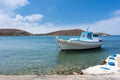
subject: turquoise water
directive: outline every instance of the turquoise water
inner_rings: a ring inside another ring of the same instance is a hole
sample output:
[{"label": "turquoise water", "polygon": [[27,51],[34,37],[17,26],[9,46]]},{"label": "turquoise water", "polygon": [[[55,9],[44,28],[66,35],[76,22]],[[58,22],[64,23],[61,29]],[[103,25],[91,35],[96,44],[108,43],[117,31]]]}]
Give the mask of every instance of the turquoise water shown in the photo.
[{"label": "turquoise water", "polygon": [[[102,47],[101,49],[88,50],[74,51],[60,51],[56,46],[56,41],[54,36],[32,36],[6,37],[2,36],[4,37],[0,37],[0,74],[40,74],[65,74],[80,70],[86,68],[90,66],[95,66],[93,65],[101,64],[101,60],[107,59],[106,58],[107,56],[114,53],[120,53],[120,36],[112,36],[102,37],[102,38],[105,42]],[[60,37],[63,38],[70,38],[68,37]]]}]

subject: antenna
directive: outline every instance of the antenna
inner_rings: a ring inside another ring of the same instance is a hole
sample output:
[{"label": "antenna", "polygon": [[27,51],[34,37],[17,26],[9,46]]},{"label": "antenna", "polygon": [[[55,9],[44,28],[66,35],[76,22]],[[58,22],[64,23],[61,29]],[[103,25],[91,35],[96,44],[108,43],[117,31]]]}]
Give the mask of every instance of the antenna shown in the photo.
[{"label": "antenna", "polygon": [[88,33],[89,28],[88,26],[87,31]]}]

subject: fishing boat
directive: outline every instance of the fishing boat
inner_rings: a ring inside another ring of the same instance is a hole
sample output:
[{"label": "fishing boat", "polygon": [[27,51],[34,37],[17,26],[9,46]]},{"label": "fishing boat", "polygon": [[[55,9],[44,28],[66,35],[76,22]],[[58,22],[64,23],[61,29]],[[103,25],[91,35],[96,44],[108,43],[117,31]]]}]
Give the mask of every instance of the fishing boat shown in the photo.
[{"label": "fishing boat", "polygon": [[100,38],[99,38],[98,34],[94,34],[93,32],[89,32],[88,30],[86,31],[81,33],[81,36],[78,38],[71,38],[67,40],[63,39],[60,39],[58,36],[56,37],[57,45],[60,49],[61,50],[74,50],[89,49],[97,48],[101,47],[102,43],[103,45],[103,40]]}]

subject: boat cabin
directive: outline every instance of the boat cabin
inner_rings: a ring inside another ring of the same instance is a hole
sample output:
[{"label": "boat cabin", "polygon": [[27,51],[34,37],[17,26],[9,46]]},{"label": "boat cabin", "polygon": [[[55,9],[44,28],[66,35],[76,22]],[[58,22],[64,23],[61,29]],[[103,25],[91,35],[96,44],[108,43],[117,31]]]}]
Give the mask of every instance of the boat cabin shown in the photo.
[{"label": "boat cabin", "polygon": [[93,40],[98,38],[98,34],[93,34],[93,32],[82,32],[80,39],[82,41],[93,41]]}]

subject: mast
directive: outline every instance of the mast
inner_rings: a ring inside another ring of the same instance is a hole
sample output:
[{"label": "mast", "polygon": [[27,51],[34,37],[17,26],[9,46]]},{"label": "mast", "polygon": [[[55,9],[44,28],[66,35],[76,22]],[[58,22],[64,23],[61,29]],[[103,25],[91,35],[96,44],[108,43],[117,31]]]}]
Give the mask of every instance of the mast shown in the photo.
[{"label": "mast", "polygon": [[88,26],[87,31],[88,33],[89,28]]}]

